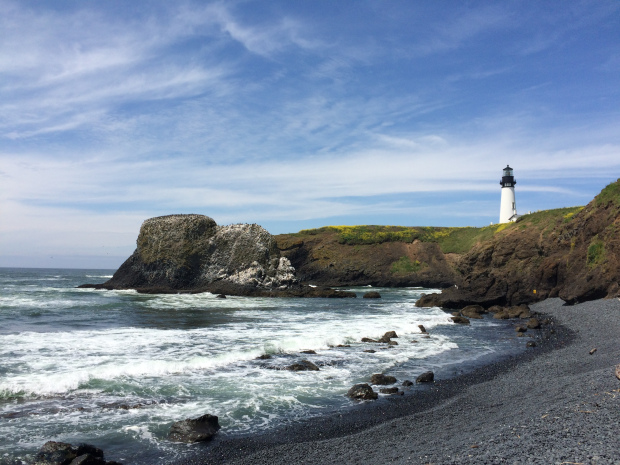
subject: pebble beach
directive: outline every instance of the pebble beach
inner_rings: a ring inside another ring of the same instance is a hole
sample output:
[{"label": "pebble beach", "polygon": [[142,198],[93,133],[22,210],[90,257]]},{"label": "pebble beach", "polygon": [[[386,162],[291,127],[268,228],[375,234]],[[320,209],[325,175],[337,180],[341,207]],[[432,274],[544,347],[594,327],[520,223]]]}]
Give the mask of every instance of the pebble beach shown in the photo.
[{"label": "pebble beach", "polygon": [[437,382],[412,396],[388,398],[381,402],[365,402],[351,409],[349,413],[310,419],[268,434],[225,440],[216,440],[197,449],[195,457],[183,464],[367,464],[372,463],[429,464],[620,464],[620,442],[617,431],[620,420],[620,381],[615,374],[615,366],[620,364],[620,303],[619,299],[599,300],[566,307],[561,299],[550,299],[532,306],[532,310],[550,317],[554,323],[536,337],[536,346],[521,355],[485,366],[465,375]]}]

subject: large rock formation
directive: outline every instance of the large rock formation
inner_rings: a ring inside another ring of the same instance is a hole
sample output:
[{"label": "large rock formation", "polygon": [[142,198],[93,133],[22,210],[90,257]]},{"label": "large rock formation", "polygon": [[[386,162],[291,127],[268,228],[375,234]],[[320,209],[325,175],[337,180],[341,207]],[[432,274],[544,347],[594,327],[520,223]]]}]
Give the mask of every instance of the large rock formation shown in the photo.
[{"label": "large rock formation", "polygon": [[172,215],[152,218],[143,222],[138,238],[136,250],[121,266],[109,281],[100,285],[86,286],[107,289],[135,289],[139,291],[152,293],[185,291],[198,292],[208,291],[219,294],[254,295],[326,296],[331,297],[352,296],[346,293],[300,285],[295,275],[295,270],[288,259],[281,256],[273,238],[264,228],[255,224],[239,224],[227,226],[218,226],[213,219],[206,216],[194,215]]},{"label": "large rock formation", "polygon": [[618,295],[620,274],[620,180],[606,187],[595,199],[582,209],[559,215],[555,212],[543,212],[522,217],[518,222],[510,225],[487,240],[479,243],[459,260],[458,268],[461,278],[458,285],[445,290],[441,294],[427,295],[416,303],[420,306],[440,306],[446,308],[461,308],[469,304],[479,304],[486,308],[495,305],[515,305],[534,302],[550,297],[559,297],[569,304]]}]

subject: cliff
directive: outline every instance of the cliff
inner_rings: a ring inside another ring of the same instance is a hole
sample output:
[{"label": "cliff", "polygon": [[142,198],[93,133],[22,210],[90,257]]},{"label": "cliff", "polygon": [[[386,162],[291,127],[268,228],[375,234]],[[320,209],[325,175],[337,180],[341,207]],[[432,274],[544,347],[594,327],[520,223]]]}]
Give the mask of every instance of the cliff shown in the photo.
[{"label": "cliff", "polygon": [[559,297],[571,304],[618,294],[620,277],[620,246],[618,236],[620,205],[620,181],[609,185],[587,206],[544,211],[522,216],[517,222],[478,228],[438,228],[371,226],[343,226],[329,227],[276,236],[276,243],[282,255],[288,258],[302,281],[326,285],[421,286],[447,288],[440,294],[430,295],[420,300],[419,304],[456,308],[475,303],[485,306],[530,303],[550,297]]},{"label": "cliff", "polygon": [[140,230],[135,251],[108,282],[90,287],[109,289],[136,289],[142,292],[210,292],[227,294],[265,296],[355,296],[324,287],[362,285],[385,286],[416,286],[444,288],[443,293],[424,296],[417,305],[433,305],[449,308],[461,308],[472,303],[486,306],[531,303],[550,297],[560,297],[569,304],[618,295],[620,278],[620,180],[609,185],[588,206],[544,211],[522,216],[517,222],[477,228],[452,228],[373,226],[334,226],[274,236],[258,225],[218,226],[211,218],[200,215],[172,215],[146,220]]},{"label": "cliff", "polygon": [[437,305],[448,308],[461,308],[464,304],[477,303],[487,307],[493,305],[513,305],[538,301],[550,297],[559,297],[569,304],[618,295],[620,276],[620,180],[609,185],[585,207],[547,211],[524,216],[495,235],[489,240],[477,244],[459,260],[458,271],[461,276],[459,288],[444,289],[443,294],[422,298],[418,305]]},{"label": "cliff", "polygon": [[147,293],[186,292],[210,292],[222,294],[264,296],[308,296],[347,297],[352,296],[346,293],[300,285],[295,275],[295,270],[286,257],[281,257],[273,237],[259,225],[241,224],[226,226],[218,226],[213,219],[202,215],[169,215],[146,220],[142,225],[138,236],[136,249],[107,282],[97,285],[83,286],[105,289],[133,289]]}]

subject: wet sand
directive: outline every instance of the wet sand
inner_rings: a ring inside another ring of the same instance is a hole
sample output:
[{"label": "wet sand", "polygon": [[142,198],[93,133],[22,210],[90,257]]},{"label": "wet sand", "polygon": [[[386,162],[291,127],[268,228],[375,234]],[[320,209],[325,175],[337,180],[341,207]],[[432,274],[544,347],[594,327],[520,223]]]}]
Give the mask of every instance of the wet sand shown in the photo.
[{"label": "wet sand", "polygon": [[489,365],[468,374],[447,380],[439,380],[433,385],[406,396],[396,396],[362,404],[344,413],[311,419],[261,435],[231,439],[223,437],[197,447],[195,458],[183,464],[349,464],[400,463],[423,464],[620,464],[620,440],[617,433],[620,420],[620,381],[614,376],[614,366],[620,363],[620,301],[616,299],[595,301],[566,307],[560,299],[550,299],[532,306],[532,310],[550,316],[554,323],[537,332],[535,347],[518,356]]}]

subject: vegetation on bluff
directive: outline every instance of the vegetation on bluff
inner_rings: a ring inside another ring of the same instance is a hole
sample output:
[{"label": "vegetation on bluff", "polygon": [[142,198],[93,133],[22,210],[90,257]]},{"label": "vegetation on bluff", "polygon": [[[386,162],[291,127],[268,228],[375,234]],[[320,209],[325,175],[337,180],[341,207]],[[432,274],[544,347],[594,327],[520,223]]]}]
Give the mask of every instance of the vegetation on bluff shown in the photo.
[{"label": "vegetation on bluff", "polygon": [[[314,229],[303,230],[290,236],[298,237],[336,234],[338,243],[348,245],[363,245],[380,244],[388,242],[396,242],[411,243],[416,241],[437,243],[443,253],[450,253],[463,254],[469,252],[475,244],[487,241],[496,234],[508,229],[518,227],[522,229],[528,227],[535,227],[541,231],[553,227],[559,218],[568,221],[584,207],[572,207],[537,212],[522,216],[516,223],[508,223],[492,225],[484,227],[417,227],[395,226],[362,225],[358,226],[330,226]],[[396,267],[402,270],[402,264]]]}]

